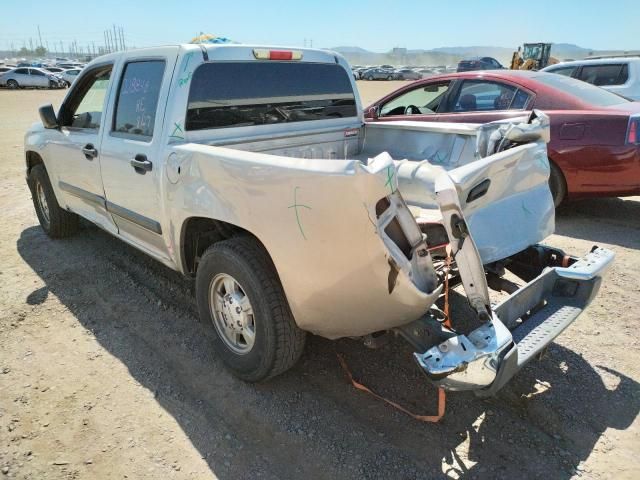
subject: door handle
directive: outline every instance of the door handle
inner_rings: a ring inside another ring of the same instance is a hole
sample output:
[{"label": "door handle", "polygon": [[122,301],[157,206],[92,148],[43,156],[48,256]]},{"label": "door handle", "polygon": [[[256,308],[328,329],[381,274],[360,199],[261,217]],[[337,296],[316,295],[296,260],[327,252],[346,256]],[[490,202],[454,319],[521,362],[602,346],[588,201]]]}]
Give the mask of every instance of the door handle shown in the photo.
[{"label": "door handle", "polygon": [[84,154],[86,159],[89,160],[93,160],[93,158],[97,157],[98,153],[97,149],[91,143],[87,143],[82,149],[83,154]]},{"label": "door handle", "polygon": [[146,155],[142,154],[137,154],[135,158],[130,161],[131,166],[134,168],[137,173],[144,175],[148,171],[152,171],[152,162],[147,159]]}]

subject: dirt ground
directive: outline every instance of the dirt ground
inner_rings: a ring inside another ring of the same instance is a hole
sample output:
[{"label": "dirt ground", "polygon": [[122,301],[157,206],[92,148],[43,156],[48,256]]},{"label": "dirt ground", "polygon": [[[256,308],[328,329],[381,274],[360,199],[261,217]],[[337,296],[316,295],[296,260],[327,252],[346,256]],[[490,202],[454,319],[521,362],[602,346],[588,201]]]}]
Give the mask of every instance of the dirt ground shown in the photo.
[{"label": "dirt ground", "polygon": [[[638,338],[640,302],[640,198],[587,200],[566,207],[557,217],[557,232],[548,242],[581,255],[597,244],[615,249],[618,258],[590,309],[556,341],[542,360],[531,364],[494,398],[482,401],[467,393],[449,394],[446,418],[438,425],[421,423],[351,387],[336,359],[336,352],[343,353],[357,378],[418,413],[435,413],[435,390],[428,386],[410,359],[410,350],[399,340],[379,350],[369,350],[352,340],[332,342],[312,336],[302,359],[294,369],[266,384],[248,385],[233,378],[215,357],[196,319],[192,283],[92,226],[85,225],[79,235],[65,241],[50,241],[39,227],[24,179],[23,132],[37,117],[37,106],[48,101],[59,107],[64,91],[0,91],[0,424],[0,467],[5,477],[25,479],[87,479],[404,478],[463,478],[640,479],[640,406]],[[397,82],[360,82],[365,105],[397,86]]]}]

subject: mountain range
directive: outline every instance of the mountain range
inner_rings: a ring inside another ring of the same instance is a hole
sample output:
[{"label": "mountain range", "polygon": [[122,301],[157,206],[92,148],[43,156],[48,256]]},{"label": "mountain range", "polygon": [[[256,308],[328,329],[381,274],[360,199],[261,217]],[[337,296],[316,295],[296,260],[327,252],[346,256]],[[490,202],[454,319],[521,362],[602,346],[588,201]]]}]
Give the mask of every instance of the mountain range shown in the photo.
[{"label": "mountain range", "polygon": [[[443,47],[428,49],[396,49],[386,52],[374,52],[355,46],[339,46],[330,49],[343,55],[353,65],[379,65],[383,64],[400,65],[453,65],[465,57],[486,56],[495,58],[507,67],[510,63],[514,48],[487,46]],[[551,55],[559,60],[576,60],[595,55],[611,55],[627,53],[620,50],[597,50],[567,43],[557,43],[552,45]]]}]

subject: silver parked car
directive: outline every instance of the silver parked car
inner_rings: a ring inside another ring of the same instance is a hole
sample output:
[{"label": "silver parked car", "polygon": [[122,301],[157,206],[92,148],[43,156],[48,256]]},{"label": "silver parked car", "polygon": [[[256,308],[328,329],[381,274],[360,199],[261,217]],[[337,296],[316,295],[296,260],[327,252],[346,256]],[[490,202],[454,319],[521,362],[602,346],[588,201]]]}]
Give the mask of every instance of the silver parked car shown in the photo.
[{"label": "silver parked car", "polygon": [[79,68],[73,68],[71,69],[67,69],[57,75],[61,78],[70,86],[77,77],[81,71],[81,69]]},{"label": "silver parked car", "polygon": [[52,73],[39,68],[29,67],[20,67],[5,73],[0,76],[0,85],[10,88],[36,87],[43,88],[63,88],[67,85],[63,80]]},{"label": "silver parked car", "polygon": [[395,76],[395,79],[400,80],[417,80],[422,79],[422,74],[410,69],[399,69],[394,72]]}]

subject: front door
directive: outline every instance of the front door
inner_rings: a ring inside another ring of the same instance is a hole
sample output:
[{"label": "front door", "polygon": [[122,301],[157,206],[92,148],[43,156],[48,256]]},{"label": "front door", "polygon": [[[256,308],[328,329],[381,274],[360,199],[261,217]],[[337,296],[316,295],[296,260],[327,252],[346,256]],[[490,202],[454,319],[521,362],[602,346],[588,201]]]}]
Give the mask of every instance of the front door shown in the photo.
[{"label": "front door", "polygon": [[100,131],[103,115],[110,91],[112,64],[103,64],[92,68],[85,72],[66,97],[58,116],[58,120],[61,126],[56,139],[49,144],[52,154],[48,156],[55,165],[51,170],[56,174],[51,180],[55,183],[63,204],[75,212],[113,233],[117,231],[111,217],[106,210],[100,166],[101,157],[100,150]]},{"label": "front door", "polygon": [[163,174],[160,155],[164,112],[173,68],[177,54],[177,47],[165,48],[147,51],[148,56],[143,59],[133,57],[124,59],[118,69],[118,82],[110,124],[105,131],[102,146],[103,161],[101,165],[108,210],[112,215],[121,236],[151,254],[166,260],[170,258],[163,235],[161,186]]}]

